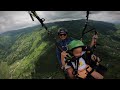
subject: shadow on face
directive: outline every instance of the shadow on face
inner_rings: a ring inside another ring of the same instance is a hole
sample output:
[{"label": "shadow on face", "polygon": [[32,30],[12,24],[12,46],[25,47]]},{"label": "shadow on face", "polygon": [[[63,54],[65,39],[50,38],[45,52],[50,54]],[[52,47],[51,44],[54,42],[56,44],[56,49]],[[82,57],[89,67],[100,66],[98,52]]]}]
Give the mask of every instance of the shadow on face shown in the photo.
[{"label": "shadow on face", "polygon": [[60,39],[63,40],[67,38],[67,34],[63,33],[60,33],[59,36]]}]

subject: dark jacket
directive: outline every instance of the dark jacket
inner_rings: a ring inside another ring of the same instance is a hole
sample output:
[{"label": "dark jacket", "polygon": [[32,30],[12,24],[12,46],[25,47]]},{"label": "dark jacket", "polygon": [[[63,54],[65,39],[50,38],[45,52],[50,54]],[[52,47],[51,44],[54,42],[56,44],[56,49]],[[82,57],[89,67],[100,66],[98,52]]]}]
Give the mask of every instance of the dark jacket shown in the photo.
[{"label": "dark jacket", "polygon": [[[61,40],[57,42],[60,47],[65,51],[67,50],[67,45],[74,39],[72,38],[66,38],[65,40]],[[60,65],[62,65],[61,60],[61,51],[57,48],[56,47],[56,52],[58,61]]]}]

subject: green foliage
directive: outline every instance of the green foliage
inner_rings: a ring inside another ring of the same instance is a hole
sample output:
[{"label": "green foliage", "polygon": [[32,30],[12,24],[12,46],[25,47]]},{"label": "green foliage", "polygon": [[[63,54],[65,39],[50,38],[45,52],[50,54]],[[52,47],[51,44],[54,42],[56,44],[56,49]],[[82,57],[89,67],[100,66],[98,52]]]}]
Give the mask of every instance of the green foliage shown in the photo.
[{"label": "green foliage", "polygon": [[[37,59],[38,61],[38,58],[41,54],[42,53],[44,48],[46,47],[47,43],[46,42],[42,42],[42,44],[37,48],[35,48],[33,52],[27,56],[25,57],[21,60],[14,63],[13,64],[12,66],[11,64],[11,70],[14,70],[14,72],[12,72],[13,78],[20,78],[27,77],[28,78],[29,77],[30,78],[31,73],[34,69],[34,64]],[[17,63],[17,67],[16,65]]]},{"label": "green foliage", "polygon": [[10,70],[8,65],[7,62],[0,62],[0,79],[10,79]]}]

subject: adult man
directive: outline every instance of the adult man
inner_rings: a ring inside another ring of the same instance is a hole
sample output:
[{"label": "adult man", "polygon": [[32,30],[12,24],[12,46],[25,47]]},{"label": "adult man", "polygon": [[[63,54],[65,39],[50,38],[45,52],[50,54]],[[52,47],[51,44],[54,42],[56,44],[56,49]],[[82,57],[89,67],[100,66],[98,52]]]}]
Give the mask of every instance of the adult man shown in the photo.
[{"label": "adult man", "polygon": [[61,27],[58,31],[59,42],[58,40],[57,45],[58,43],[59,47],[61,47],[63,51],[62,52],[58,49],[60,48],[56,48],[56,52],[58,61],[61,68],[62,69],[63,68],[62,65],[64,65],[64,61],[61,60],[61,53],[65,53],[67,50],[67,46],[69,43],[70,42],[73,40],[71,37],[68,37],[68,31],[66,29],[62,28]]}]

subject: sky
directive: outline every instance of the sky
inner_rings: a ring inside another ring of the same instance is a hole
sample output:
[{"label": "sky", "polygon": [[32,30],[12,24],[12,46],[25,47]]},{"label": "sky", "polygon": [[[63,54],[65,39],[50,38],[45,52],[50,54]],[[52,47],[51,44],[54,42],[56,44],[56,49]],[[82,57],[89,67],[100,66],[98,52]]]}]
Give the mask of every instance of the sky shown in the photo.
[{"label": "sky", "polygon": [[[33,19],[35,19],[34,23],[31,19],[28,13],[28,11],[0,11],[0,33],[2,33],[7,31],[16,30],[18,29],[27,27],[32,26],[39,24],[38,20],[35,18]],[[40,17],[41,18],[45,18],[45,23],[59,21],[71,20],[78,19],[86,19],[86,11],[36,11],[37,13]],[[120,23],[120,11],[90,11],[89,19],[93,20],[102,21],[114,23]]]}]

